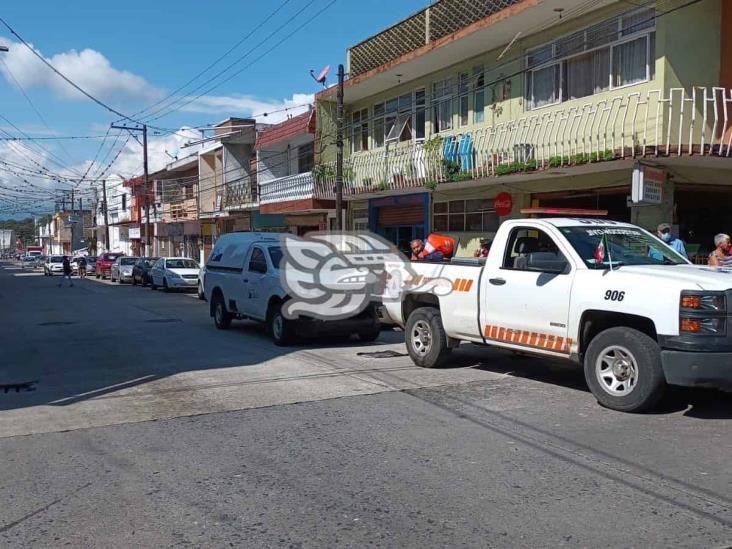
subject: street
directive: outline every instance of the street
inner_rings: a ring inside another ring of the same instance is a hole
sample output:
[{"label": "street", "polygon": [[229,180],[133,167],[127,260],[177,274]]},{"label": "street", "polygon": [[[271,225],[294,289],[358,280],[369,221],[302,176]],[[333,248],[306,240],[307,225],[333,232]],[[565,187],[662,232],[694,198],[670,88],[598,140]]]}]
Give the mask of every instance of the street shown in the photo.
[{"label": "street", "polygon": [[[463,344],[449,369],[417,369],[405,355],[400,331],[385,331],[374,345],[325,340],[284,349],[273,346],[258,325],[242,322],[226,333],[213,328],[206,304],[189,295],[165,293],[88,279],[60,289],[57,281],[4,263],[0,272],[2,384],[34,382],[33,391],[0,391],[0,449],[2,453],[0,535],[7,546],[365,546],[689,546],[723,547],[732,543],[731,396],[714,391],[673,391],[655,415],[622,414],[601,408],[589,394],[579,369]],[[392,351],[395,356],[380,358],[360,353]]]}]

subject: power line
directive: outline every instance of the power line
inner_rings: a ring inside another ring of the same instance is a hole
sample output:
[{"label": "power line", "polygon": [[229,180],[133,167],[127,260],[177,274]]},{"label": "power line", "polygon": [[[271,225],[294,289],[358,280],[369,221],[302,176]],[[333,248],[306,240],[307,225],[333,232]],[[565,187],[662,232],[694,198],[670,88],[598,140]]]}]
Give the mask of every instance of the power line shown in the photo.
[{"label": "power line", "polygon": [[[181,109],[222,85],[228,82],[235,77],[271,52],[284,42],[291,38],[334,4],[338,0],[332,0],[324,6],[283,38],[276,43],[262,54],[223,80],[208,88],[196,96],[169,110],[160,114],[157,114],[160,110],[149,113],[147,119],[152,121],[157,120]],[[286,22],[274,31],[268,35],[236,61],[228,66],[206,82],[191,90],[194,92],[200,89],[220,76],[246,57],[264,43],[290,23],[316,0],[311,0]],[[155,114],[158,116],[150,117]]]},{"label": "power line", "polygon": [[166,101],[185,88],[211,69],[227,56],[250,37],[288,4],[292,0],[284,0],[281,4],[247,34],[233,45],[227,51],[190,79],[188,81],[171,92],[165,97],[132,115],[137,117]]}]

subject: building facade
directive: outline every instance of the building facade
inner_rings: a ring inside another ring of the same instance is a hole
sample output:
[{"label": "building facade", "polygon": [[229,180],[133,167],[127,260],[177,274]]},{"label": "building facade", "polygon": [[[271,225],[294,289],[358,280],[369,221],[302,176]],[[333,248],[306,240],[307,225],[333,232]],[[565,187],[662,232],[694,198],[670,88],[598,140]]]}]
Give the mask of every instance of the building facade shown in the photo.
[{"label": "building facade", "polygon": [[[376,231],[405,248],[409,240],[434,232],[450,233],[460,239],[460,254],[470,254],[479,237],[490,237],[503,219],[520,216],[525,208],[559,207],[607,211],[607,218],[631,221],[651,229],[661,222],[673,223],[682,238],[703,256],[716,232],[728,232],[732,219],[723,206],[732,195],[732,162],[728,157],[732,143],[732,42],[723,30],[732,17],[732,6],[721,0],[646,2],[600,2],[532,0],[462,2],[442,0],[349,49],[344,99],[346,115],[344,177],[350,227]],[[325,144],[334,143],[336,105],[334,87],[317,95],[318,136]],[[641,202],[633,202],[631,185],[634,171],[656,182],[657,193]],[[317,158],[315,170],[331,175],[336,146],[328,145]],[[332,198],[332,184],[321,187],[321,198]],[[699,50],[705,52],[704,63],[697,62]]]}]

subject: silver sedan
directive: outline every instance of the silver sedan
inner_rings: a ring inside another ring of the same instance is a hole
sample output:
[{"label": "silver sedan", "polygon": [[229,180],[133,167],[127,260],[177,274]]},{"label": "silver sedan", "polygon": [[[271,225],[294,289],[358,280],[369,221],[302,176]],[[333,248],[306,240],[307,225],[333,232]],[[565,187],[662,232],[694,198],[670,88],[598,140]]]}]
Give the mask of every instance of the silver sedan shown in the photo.
[{"label": "silver sedan", "polygon": [[116,281],[120,284],[132,281],[132,270],[138,258],[125,256],[119,256],[114,262],[111,268],[110,277],[111,283]]}]

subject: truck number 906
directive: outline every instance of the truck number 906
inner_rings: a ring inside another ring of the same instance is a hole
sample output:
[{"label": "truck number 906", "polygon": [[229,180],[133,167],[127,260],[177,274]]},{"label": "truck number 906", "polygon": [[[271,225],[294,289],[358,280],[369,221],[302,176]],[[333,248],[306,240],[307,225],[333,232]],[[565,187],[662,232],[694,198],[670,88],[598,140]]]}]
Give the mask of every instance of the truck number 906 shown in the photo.
[{"label": "truck number 906", "polygon": [[604,297],[605,300],[618,301],[623,301],[626,292],[622,291],[612,290],[607,290]]}]

